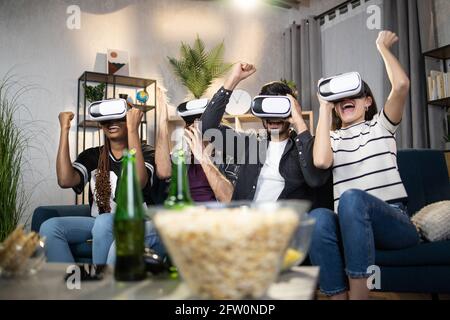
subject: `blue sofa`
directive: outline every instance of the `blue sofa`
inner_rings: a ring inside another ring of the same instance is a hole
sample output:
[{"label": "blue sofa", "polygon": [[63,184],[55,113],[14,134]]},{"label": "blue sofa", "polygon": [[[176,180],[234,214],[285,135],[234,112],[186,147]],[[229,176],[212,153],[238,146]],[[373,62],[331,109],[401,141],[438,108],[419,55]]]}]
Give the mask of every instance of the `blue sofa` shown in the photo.
[{"label": "blue sofa", "polygon": [[[47,220],[55,217],[76,216],[90,216],[90,209],[89,205],[66,205],[64,206],[43,206],[36,208],[34,212],[32,217],[31,228],[32,231],[39,232],[41,224]],[[76,261],[80,263],[92,263],[92,243],[89,241],[81,243],[70,245],[71,250]]]},{"label": "blue sofa", "polygon": [[[450,241],[442,241],[438,242],[424,242],[417,246],[402,250],[376,252],[376,263],[381,269],[381,291],[388,292],[407,292],[436,294],[441,293],[450,293]],[[444,200],[450,200],[450,189],[449,176],[443,151],[429,150],[403,150],[398,153],[398,164],[400,173],[409,197],[408,208],[409,214],[412,215],[428,204]]]},{"label": "blue sofa", "polygon": [[[376,263],[381,269],[381,291],[388,292],[445,293],[450,293],[450,240],[431,243],[425,242],[415,247],[403,250],[387,251],[376,251]],[[443,200],[450,200],[450,184],[444,155],[442,151],[428,150],[406,150],[398,152],[398,164],[401,175],[409,196],[408,211],[412,215],[426,205],[435,202]],[[40,207],[35,210],[32,219],[32,230],[39,231],[40,225],[49,218],[60,216],[89,216],[89,206],[53,206],[51,207]],[[91,258],[91,243],[81,243],[70,246],[77,262],[89,262]]]}]

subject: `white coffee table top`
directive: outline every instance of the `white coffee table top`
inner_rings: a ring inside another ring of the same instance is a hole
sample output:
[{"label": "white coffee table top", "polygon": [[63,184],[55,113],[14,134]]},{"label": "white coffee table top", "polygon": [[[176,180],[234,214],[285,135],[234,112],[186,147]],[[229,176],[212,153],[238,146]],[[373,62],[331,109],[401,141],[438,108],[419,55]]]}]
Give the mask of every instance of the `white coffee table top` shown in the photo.
[{"label": "white coffee table top", "polygon": [[[0,299],[88,299],[113,299],[124,300],[133,299],[137,300],[166,299],[196,299],[190,293],[185,283],[179,280],[169,279],[165,276],[149,276],[146,280],[138,282],[118,282],[113,279],[112,270],[108,270],[103,280],[81,282],[81,289],[68,289],[64,277],[68,264],[46,264],[38,274],[29,277],[10,279],[0,279]],[[277,282],[272,285],[263,299],[288,300],[309,300],[314,298],[319,272],[319,267],[295,267],[289,272],[281,274]]]}]

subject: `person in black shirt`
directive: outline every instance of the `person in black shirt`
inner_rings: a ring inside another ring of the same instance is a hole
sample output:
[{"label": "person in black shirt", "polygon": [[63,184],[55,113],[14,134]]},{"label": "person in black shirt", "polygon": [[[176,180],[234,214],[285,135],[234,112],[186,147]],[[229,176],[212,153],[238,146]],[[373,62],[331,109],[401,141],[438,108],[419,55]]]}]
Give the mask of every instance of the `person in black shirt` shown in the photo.
[{"label": "person in black shirt", "polygon": [[[122,152],[126,149],[135,149],[137,173],[142,190],[145,203],[154,204],[161,201],[159,190],[164,190],[163,183],[155,171],[155,155],[153,150],[147,145],[141,143],[138,132],[143,113],[135,108],[131,108],[123,119],[100,122],[105,138],[105,143],[102,147],[91,148],[83,151],[73,164],[70,159],[69,144],[69,137],[70,123],[74,116],[73,112],[63,112],[58,115],[61,129],[59,146],[56,164],[58,183],[61,188],[72,188],[76,193],[80,194],[89,182],[89,202],[91,209],[91,217],[60,217],[50,219],[43,223],[40,230],[40,234],[46,237],[46,254],[49,262],[75,262],[69,246],[74,243],[80,243],[93,239],[93,264],[105,264],[113,241],[113,215],[118,181],[120,177]],[[151,247],[157,247],[161,245],[158,236],[155,232],[146,234],[146,242]]]},{"label": "person in black shirt", "polygon": [[[217,144],[223,146],[227,153],[231,153],[239,163],[240,167],[232,198],[234,200],[275,201],[282,199],[303,199],[310,200],[314,207],[331,207],[330,197],[322,197],[318,189],[324,186],[330,186],[331,177],[330,170],[322,170],[315,167],[313,161],[313,149],[314,139],[308,129],[302,117],[300,105],[294,97],[291,89],[285,84],[281,82],[272,82],[262,87],[260,95],[279,95],[288,96],[291,101],[292,109],[292,116],[287,119],[262,119],[265,130],[265,135],[246,134],[238,132],[230,133],[231,129],[222,129],[219,125],[233,90],[242,81],[256,72],[255,66],[247,63],[236,63],[224,84],[211,99],[201,118],[203,134],[207,135],[210,130],[216,131],[220,130],[223,141]],[[241,141],[243,143],[236,143],[236,139]],[[295,131],[290,130],[291,125]]]}]

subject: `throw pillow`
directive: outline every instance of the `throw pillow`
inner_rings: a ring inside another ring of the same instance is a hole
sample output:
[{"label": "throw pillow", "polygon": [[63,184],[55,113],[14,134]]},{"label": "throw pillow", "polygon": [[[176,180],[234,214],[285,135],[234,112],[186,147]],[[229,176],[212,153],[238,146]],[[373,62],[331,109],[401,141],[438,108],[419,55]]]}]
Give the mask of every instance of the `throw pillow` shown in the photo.
[{"label": "throw pillow", "polygon": [[412,217],[412,221],[418,229],[424,238],[430,241],[440,241],[450,239],[450,201],[443,201],[431,204],[423,208],[417,213]]}]

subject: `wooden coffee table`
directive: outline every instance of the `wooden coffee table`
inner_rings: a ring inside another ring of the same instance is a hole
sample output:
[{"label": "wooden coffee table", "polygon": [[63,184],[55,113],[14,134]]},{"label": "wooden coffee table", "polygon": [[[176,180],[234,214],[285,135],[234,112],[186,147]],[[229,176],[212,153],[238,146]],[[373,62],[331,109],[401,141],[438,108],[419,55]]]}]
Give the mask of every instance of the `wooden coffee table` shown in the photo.
[{"label": "wooden coffee table", "polygon": [[[72,300],[80,299],[84,300],[105,299],[147,300],[158,299],[174,299],[178,300],[189,299],[196,299],[191,294],[185,283],[178,279],[168,279],[168,276],[149,276],[146,280],[138,282],[118,282],[113,279],[112,268],[108,270],[102,280],[80,282],[81,289],[69,289],[64,278],[68,264],[53,264],[47,263],[36,275],[20,278],[0,279],[0,299],[53,299]],[[319,271],[318,267],[295,267],[291,271],[281,274],[278,280],[271,286],[263,299],[272,300],[309,300],[314,298],[318,279]]]}]

